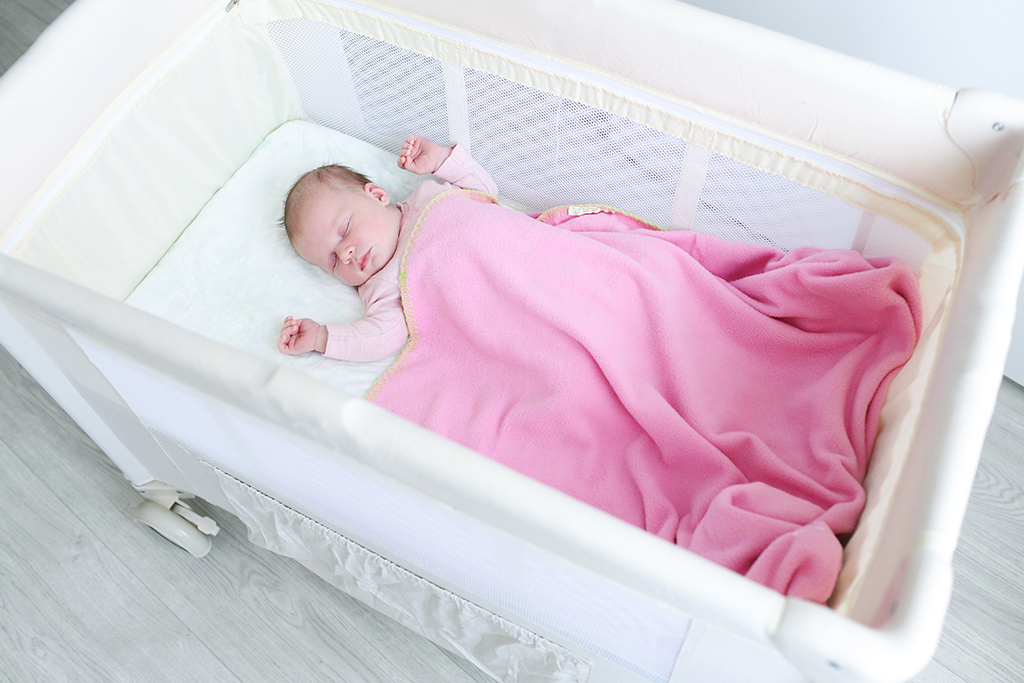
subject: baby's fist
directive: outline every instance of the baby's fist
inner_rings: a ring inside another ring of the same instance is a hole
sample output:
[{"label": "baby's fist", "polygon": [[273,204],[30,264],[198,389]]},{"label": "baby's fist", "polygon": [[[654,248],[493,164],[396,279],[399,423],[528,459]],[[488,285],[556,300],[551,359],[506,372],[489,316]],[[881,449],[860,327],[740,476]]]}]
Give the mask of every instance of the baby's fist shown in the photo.
[{"label": "baby's fist", "polygon": [[296,320],[289,315],[283,323],[278,341],[278,347],[281,352],[290,355],[297,355],[315,350],[323,352],[318,346],[322,326],[314,321],[307,318]]},{"label": "baby's fist", "polygon": [[441,166],[451,153],[451,148],[443,147],[428,139],[415,135],[409,135],[403,143],[398,162],[399,168],[419,174],[428,174],[433,173]]}]

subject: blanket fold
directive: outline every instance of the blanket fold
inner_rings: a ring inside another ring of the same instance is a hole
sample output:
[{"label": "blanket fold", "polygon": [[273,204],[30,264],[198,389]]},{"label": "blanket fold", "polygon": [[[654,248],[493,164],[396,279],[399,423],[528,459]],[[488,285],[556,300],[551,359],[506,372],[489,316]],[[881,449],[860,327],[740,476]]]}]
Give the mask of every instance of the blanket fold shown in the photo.
[{"label": "blanket fold", "polygon": [[453,190],[424,209],[403,260],[403,302],[410,327],[410,341],[398,362],[367,396],[377,404],[514,469],[788,595],[824,602],[829,597],[843,560],[839,538],[853,531],[866,498],[861,485],[889,383],[911,354],[920,331],[921,309],[915,275],[899,260],[864,258],[856,252],[800,249],[787,253],[764,246],[734,243],[691,231],[659,231],[632,217],[603,208],[554,210],[532,217],[507,209],[480,195]]}]

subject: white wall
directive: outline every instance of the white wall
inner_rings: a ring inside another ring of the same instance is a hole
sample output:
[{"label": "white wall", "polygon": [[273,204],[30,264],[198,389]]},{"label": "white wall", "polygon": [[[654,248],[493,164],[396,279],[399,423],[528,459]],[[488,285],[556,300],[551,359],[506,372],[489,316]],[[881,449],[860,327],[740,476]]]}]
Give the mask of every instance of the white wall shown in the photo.
[{"label": "white wall", "polygon": [[[986,88],[1024,99],[1024,0],[686,0],[689,4],[765,27],[856,57],[958,89],[968,87]],[[1017,383],[1024,384],[1024,290],[1022,286],[1011,349],[1004,372]]]},{"label": "white wall", "polygon": [[955,88],[981,87],[995,90],[1024,99],[1024,0],[686,0],[689,4],[756,24],[857,57]]}]

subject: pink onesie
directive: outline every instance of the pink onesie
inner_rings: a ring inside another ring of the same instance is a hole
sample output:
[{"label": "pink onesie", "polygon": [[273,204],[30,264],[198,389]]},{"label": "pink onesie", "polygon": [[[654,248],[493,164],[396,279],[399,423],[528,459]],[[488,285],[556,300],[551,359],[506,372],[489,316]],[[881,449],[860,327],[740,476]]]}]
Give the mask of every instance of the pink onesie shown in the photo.
[{"label": "pink onesie", "polygon": [[397,206],[402,212],[397,250],[393,258],[376,274],[357,289],[367,311],[364,318],[350,324],[327,324],[328,339],[324,356],[349,361],[365,362],[382,359],[400,350],[409,338],[401,301],[399,284],[400,262],[420,213],[437,195],[453,187],[481,191],[493,196],[497,196],[497,187],[489,175],[469,154],[462,145],[455,145],[447,160],[433,174],[445,182],[426,180],[404,201]]}]

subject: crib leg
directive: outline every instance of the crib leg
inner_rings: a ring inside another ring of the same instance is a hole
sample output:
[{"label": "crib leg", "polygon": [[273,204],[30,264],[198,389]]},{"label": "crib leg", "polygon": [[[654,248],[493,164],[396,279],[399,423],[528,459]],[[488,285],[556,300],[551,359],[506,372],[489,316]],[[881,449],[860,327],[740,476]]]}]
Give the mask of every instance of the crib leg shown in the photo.
[{"label": "crib leg", "polygon": [[135,520],[150,527],[169,540],[187,551],[195,557],[202,557],[208,553],[212,545],[210,536],[218,534],[219,529],[213,519],[198,515],[179,499],[190,495],[163,483],[154,481],[137,488],[146,499],[135,508],[134,515]]}]

